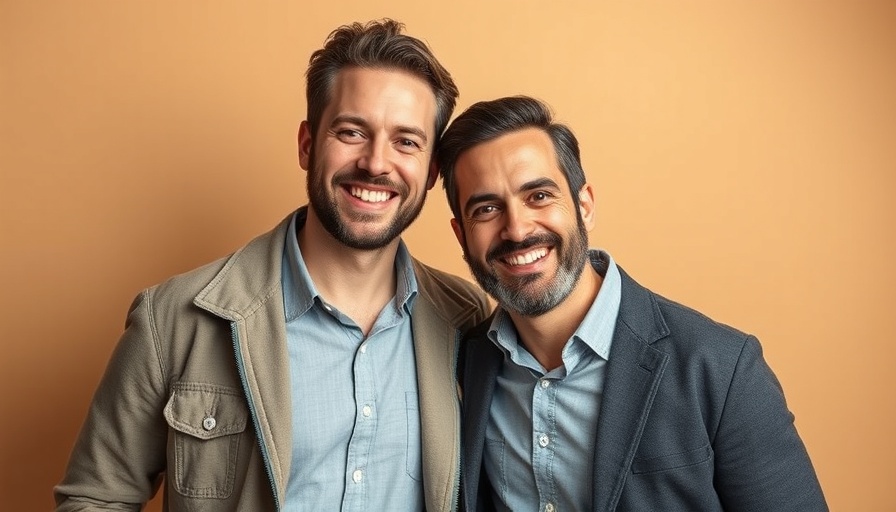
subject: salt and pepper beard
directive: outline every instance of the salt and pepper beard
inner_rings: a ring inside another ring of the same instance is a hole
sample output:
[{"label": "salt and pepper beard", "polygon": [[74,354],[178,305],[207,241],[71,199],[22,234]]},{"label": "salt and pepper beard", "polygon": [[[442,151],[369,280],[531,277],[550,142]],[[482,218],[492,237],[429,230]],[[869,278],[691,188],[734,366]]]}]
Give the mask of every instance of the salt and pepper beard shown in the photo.
[{"label": "salt and pepper beard", "polygon": [[[529,317],[539,316],[552,310],[567,298],[578,282],[588,260],[588,234],[581,217],[577,215],[577,228],[569,231],[565,240],[555,233],[547,233],[531,236],[520,242],[505,241],[488,251],[486,255],[486,263],[482,263],[470,256],[466,242],[464,246],[464,255],[472,274],[481,287],[505,309]],[[525,250],[538,245],[551,245],[558,256],[558,266],[556,274],[548,284],[534,285],[545,274],[541,272],[514,278],[500,278],[494,268],[494,263],[500,258],[512,253]]]},{"label": "salt and pepper beard", "polygon": [[351,220],[358,222],[372,222],[379,219],[379,215],[350,213],[341,211],[334,197],[327,194],[329,189],[324,181],[323,173],[318,171],[315,164],[313,148],[309,155],[309,165],[307,185],[309,204],[326,230],[339,242],[351,248],[361,250],[373,250],[382,248],[394,240],[419,216],[425,201],[427,193],[425,187],[417,204],[409,203],[410,190],[406,183],[395,182],[386,176],[371,177],[366,172],[359,170],[334,174],[329,185],[333,191],[341,187],[341,183],[349,181],[356,184],[368,184],[387,188],[397,191],[400,201],[398,212],[387,227],[377,234],[361,236],[353,234],[342,220],[342,215],[351,216]]}]

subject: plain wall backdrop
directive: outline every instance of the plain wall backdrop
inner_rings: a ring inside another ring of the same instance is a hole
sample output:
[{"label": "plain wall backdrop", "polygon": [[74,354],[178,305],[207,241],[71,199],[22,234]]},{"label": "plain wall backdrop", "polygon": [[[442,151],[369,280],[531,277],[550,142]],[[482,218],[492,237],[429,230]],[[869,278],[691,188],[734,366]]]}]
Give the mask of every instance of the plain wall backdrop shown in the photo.
[{"label": "plain wall backdrop", "polygon": [[[83,0],[55,1],[0,0],[0,415],[0,508],[18,511],[47,510],[93,392],[120,333],[130,300],[144,287],[229,253],[306,201],[305,174],[297,165],[295,135],[305,115],[304,72],[309,56],[339,24],[388,16],[405,22],[409,33],[427,41],[461,87],[458,112],[478,100],[523,93],[545,99],[580,138],[587,177],[596,187],[599,223],[590,236],[645,286],[758,336],[781,382],[833,511],[896,511],[893,340],[896,243],[896,1],[835,0],[632,2],[604,1],[346,1],[337,3]],[[418,258],[454,273],[469,276],[448,223],[449,213],[439,184],[405,239]]]}]

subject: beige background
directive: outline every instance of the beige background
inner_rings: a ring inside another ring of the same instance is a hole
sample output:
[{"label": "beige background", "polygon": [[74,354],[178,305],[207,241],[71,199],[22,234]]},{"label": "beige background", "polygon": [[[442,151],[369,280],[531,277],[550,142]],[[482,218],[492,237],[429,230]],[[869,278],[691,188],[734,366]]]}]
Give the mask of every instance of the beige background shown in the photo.
[{"label": "beige background", "polygon": [[[0,319],[3,354],[0,358],[0,497],[4,510],[46,510],[92,393],[123,324],[126,308],[139,289],[223,255],[270,227],[305,200],[304,175],[296,163],[295,131],[305,115],[303,74],[309,55],[338,24],[388,15],[405,21],[410,32],[428,41],[461,87],[460,107],[501,95],[524,93],[546,99],[579,136],[588,177],[597,189],[599,220],[591,244],[605,248],[644,285],[759,336],[784,388],[833,510],[896,511],[893,462],[896,456],[892,327],[896,220],[893,203],[896,157],[896,3],[884,0],[651,2],[481,1],[214,2],[89,0],[65,1],[0,0]],[[450,228],[443,195],[437,189],[406,239],[418,258],[467,276]]]}]

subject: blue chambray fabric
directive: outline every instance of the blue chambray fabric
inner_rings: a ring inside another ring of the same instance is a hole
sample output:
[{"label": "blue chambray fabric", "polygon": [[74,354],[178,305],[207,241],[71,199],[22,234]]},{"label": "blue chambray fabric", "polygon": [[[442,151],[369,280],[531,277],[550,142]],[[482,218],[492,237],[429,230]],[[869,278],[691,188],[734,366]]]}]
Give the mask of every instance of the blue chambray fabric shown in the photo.
[{"label": "blue chambray fabric", "polygon": [[367,337],[351,319],[330,305],[318,294],[305,265],[297,241],[296,228],[304,224],[304,210],[300,210],[292,220],[284,253],[282,279],[291,380],[293,429],[292,462],[283,511],[332,511],[422,510],[424,506],[416,374],[410,314],[418,289],[410,256],[404,244],[400,244],[396,258],[398,281],[395,298],[384,307]]},{"label": "blue chambray fabric", "polygon": [[597,421],[608,358],[621,298],[621,279],[615,263],[609,254],[603,251],[591,250],[589,254],[592,266],[604,279],[597,297],[579,326],[562,351],[562,366],[547,372],[519,341],[510,316],[503,310],[498,309],[487,335],[504,353],[504,361],[499,372],[492,401],[484,451],[484,466],[497,496],[499,511],[574,511],[591,509],[593,466]]}]

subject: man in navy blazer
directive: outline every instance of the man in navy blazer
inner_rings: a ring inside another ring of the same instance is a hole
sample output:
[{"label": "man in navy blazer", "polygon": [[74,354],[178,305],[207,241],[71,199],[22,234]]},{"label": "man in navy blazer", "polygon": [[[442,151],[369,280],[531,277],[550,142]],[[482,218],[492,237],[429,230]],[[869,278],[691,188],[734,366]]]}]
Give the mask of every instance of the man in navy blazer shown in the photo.
[{"label": "man in navy blazer", "polygon": [[824,496],[777,379],[764,360],[758,340],[651,292],[630,278],[605,251],[588,249],[588,232],[594,225],[594,193],[582,170],[577,140],[567,127],[554,123],[548,106],[526,96],[476,103],[452,123],[440,142],[438,163],[454,218],[451,223],[475,279],[500,305],[491,318],[467,334],[458,375],[464,392],[462,505],[468,510],[609,511],[827,511]]}]

